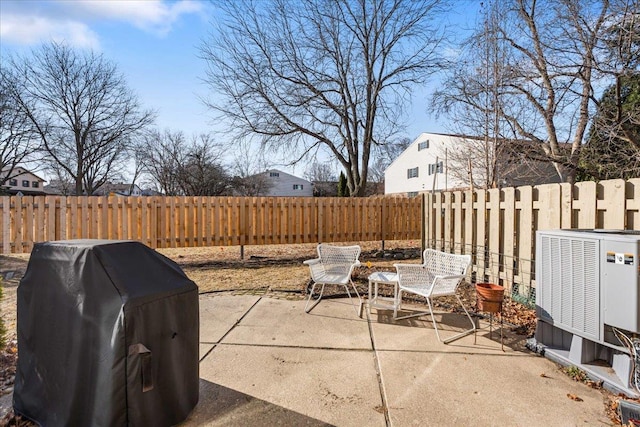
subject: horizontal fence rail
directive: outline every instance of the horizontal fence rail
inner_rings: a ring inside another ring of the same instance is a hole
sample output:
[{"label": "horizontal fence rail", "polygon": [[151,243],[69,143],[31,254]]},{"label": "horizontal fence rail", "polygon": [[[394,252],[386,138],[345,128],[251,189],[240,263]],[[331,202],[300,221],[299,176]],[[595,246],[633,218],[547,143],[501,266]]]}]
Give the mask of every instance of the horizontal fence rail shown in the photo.
[{"label": "horizontal fence rail", "polygon": [[153,248],[211,246],[290,244],[304,243],[420,239],[422,219],[420,198],[386,197],[358,198],[236,197],[158,197],[12,196],[0,197],[0,253],[13,253],[30,252],[35,242],[89,238],[137,240]]},{"label": "horizontal fence rail", "polygon": [[551,184],[498,189],[444,192],[425,195],[425,214],[424,237],[426,246],[450,252],[471,254],[473,259],[472,274],[477,282],[491,282],[504,285],[514,296],[532,300],[535,290],[535,238],[537,230],[561,229],[595,229],[640,230],[640,178],[627,180],[615,180],[569,184]]}]

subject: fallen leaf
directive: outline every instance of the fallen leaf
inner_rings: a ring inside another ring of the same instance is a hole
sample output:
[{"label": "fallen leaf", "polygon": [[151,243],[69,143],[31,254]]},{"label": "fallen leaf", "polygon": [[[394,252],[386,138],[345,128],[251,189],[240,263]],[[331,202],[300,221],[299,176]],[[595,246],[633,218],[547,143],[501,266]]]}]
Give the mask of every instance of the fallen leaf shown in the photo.
[{"label": "fallen leaf", "polygon": [[567,396],[569,398],[572,400],[579,402],[581,402],[584,400],[578,396],[574,394],[568,393]]}]

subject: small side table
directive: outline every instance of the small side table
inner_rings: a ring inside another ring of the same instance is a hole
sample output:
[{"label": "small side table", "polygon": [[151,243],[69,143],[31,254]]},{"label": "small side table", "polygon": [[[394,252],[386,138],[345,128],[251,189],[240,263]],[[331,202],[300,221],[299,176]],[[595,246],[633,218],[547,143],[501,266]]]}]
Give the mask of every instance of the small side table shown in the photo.
[{"label": "small side table", "polygon": [[[398,307],[397,295],[398,297],[398,278],[396,273],[388,272],[377,272],[372,274],[368,278],[369,283],[368,296],[368,310],[371,315],[371,308],[386,309],[394,310],[394,317]],[[394,285],[394,290],[393,297],[383,297],[378,295],[378,290],[379,284],[390,285]]]}]

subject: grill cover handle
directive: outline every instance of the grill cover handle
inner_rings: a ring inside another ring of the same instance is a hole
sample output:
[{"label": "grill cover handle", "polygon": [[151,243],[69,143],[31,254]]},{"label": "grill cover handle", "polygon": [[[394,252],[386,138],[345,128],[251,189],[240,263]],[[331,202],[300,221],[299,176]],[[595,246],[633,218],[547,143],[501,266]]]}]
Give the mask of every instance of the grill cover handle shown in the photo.
[{"label": "grill cover handle", "polygon": [[129,356],[140,355],[140,371],[142,386],[142,393],[147,392],[154,389],[152,369],[152,353],[147,347],[140,343],[129,346]]}]

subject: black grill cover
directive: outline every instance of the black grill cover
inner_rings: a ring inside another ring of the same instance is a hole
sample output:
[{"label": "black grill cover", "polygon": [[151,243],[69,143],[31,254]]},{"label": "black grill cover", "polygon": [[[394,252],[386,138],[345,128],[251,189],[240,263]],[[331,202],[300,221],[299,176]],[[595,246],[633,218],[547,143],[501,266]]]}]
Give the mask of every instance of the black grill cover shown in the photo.
[{"label": "black grill cover", "polygon": [[173,425],[185,419],[197,403],[199,390],[198,344],[199,338],[199,312],[197,287],[174,262],[140,243],[130,241],[76,240],[41,243],[35,245],[25,274],[17,290],[18,337],[19,352],[13,402],[15,411],[45,426],[108,426],[117,425],[154,426]]}]

